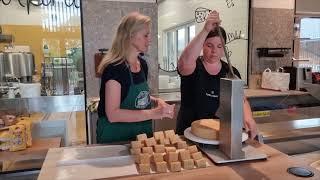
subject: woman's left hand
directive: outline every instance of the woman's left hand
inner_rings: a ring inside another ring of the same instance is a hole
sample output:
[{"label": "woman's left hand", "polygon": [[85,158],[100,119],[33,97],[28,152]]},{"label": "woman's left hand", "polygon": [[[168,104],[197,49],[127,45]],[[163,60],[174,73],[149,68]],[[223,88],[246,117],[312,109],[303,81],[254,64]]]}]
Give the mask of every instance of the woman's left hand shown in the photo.
[{"label": "woman's left hand", "polygon": [[244,126],[247,133],[249,133],[249,137],[250,139],[254,139],[257,135],[258,134],[257,127],[255,120],[251,118],[247,119],[244,119]]},{"label": "woman's left hand", "polygon": [[159,98],[156,98],[157,106],[165,109],[165,113],[169,116],[170,116],[171,120],[174,116],[175,109],[174,111],[174,109],[175,105],[170,105],[163,100]]}]

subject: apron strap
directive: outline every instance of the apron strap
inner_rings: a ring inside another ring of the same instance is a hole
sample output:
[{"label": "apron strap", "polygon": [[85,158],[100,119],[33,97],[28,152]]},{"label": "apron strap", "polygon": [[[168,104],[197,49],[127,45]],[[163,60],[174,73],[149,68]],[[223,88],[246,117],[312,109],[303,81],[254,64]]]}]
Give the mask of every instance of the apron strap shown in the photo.
[{"label": "apron strap", "polygon": [[[130,64],[126,62],[127,67],[129,71],[130,81],[132,86],[134,83],[132,73],[130,68]],[[140,63],[140,71],[142,71],[142,73],[144,81],[146,81],[145,73],[143,68],[141,64],[141,61]]]}]

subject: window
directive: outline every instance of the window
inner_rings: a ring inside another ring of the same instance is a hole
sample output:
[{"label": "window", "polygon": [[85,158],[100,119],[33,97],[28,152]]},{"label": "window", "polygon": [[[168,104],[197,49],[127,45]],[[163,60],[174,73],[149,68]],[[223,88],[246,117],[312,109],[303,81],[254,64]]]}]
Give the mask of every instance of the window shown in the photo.
[{"label": "window", "polygon": [[189,40],[188,38],[189,42],[195,37],[195,25],[192,25],[188,27],[189,29]]},{"label": "window", "polygon": [[174,31],[171,31],[166,33],[166,47],[167,47],[166,51],[166,55],[163,57],[166,57],[164,63],[164,69],[170,69],[170,64],[174,62],[175,61],[176,53],[176,45],[175,47],[176,41],[176,35]]},{"label": "window", "polygon": [[177,52],[179,58],[186,44],[186,40],[187,40],[185,37],[185,28],[180,28],[182,29],[178,29],[177,32],[178,37],[177,46]]},{"label": "window", "polygon": [[295,42],[295,46],[297,46],[296,48],[295,57],[301,60],[309,60],[307,61],[299,61],[298,66],[306,67],[304,66],[312,67],[312,71],[315,72],[320,72],[320,51],[319,53],[320,45],[320,18],[311,18],[307,17],[309,18],[297,18],[296,21],[296,28],[297,32],[296,34],[297,38]]},{"label": "window", "polygon": [[195,27],[194,23],[191,23],[183,25],[171,29],[164,32],[164,36],[166,41],[164,44],[163,51],[163,60],[161,68],[168,71],[172,71],[176,70],[177,66],[177,62],[182,52],[186,46],[195,36]]}]

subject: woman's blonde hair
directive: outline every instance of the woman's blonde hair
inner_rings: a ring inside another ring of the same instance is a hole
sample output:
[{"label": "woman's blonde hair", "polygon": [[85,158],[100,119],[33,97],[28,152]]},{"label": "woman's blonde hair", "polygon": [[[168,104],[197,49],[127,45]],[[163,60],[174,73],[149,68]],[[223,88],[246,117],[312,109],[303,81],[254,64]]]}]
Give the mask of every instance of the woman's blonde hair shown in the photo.
[{"label": "woman's blonde hair", "polygon": [[150,25],[151,20],[150,17],[141,14],[137,12],[133,12],[123,17],[117,29],[116,35],[115,36],[112,42],[112,46],[102,60],[98,68],[98,74],[102,74],[105,68],[112,63],[117,63],[119,64],[125,61],[128,54],[129,47],[130,43],[130,39],[132,35],[133,35],[138,31],[144,28],[146,24],[147,25]]}]

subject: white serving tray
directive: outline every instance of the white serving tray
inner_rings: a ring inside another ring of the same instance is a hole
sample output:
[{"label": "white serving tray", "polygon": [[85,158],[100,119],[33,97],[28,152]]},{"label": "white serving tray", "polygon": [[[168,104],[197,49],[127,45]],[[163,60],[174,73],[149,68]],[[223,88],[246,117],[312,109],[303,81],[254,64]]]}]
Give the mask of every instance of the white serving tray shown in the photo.
[{"label": "white serving tray", "polygon": [[[198,137],[192,134],[191,129],[191,127],[190,127],[186,129],[185,128],[184,134],[185,138],[186,138],[192,141],[204,144],[217,145],[219,145],[219,140],[212,140]],[[246,141],[248,138],[248,134],[244,132],[242,134],[242,142]]]}]

